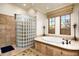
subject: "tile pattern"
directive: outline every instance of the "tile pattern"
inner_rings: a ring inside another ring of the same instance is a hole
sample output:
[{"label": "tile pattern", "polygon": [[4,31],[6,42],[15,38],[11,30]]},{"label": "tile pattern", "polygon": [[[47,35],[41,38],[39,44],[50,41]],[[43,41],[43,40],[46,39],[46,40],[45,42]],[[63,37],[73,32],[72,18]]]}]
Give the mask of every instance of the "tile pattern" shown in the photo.
[{"label": "tile pattern", "polygon": [[[36,18],[34,17],[28,16],[30,15],[25,15],[17,14],[16,17],[16,40],[17,44],[16,42],[17,46],[17,47],[21,47],[24,48],[25,47],[26,48],[30,46],[33,46],[34,41],[33,43],[35,36],[36,38]],[[21,21],[21,19],[22,19],[22,20]]]},{"label": "tile pattern", "polygon": [[[3,44],[3,46],[8,44],[8,42],[13,43],[11,44],[15,44],[15,20],[13,16],[6,15],[2,14],[0,14],[0,46],[2,46]],[[6,43],[6,44],[5,45],[5,43]]]},{"label": "tile pattern", "polygon": [[33,48],[29,48],[31,49],[27,49],[15,55],[16,56],[44,56],[42,54]]}]

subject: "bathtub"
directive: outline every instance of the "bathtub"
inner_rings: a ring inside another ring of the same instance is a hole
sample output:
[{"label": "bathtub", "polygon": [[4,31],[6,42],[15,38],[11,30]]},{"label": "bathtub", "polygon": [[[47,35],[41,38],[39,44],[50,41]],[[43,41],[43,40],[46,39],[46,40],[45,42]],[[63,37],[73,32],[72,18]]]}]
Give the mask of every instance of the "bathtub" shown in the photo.
[{"label": "bathtub", "polygon": [[[71,44],[66,44],[66,40],[62,38],[63,37],[53,37],[45,36],[43,37],[37,37],[33,40],[37,41],[47,44],[59,47],[64,49],[73,50],[79,50],[79,41],[75,41],[70,39],[66,39],[69,41],[71,41]],[[64,41],[64,45],[63,43]]]},{"label": "bathtub", "polygon": [[43,40],[49,42],[49,43],[53,43],[60,44],[64,41],[63,38],[59,37],[42,37]]}]

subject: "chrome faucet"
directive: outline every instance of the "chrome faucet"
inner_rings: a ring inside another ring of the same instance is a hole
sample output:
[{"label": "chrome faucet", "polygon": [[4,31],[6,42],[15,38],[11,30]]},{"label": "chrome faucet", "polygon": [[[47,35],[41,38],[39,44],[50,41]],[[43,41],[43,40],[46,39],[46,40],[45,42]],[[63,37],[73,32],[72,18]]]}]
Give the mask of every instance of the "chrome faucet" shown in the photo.
[{"label": "chrome faucet", "polygon": [[66,42],[67,45],[69,43],[67,39]]},{"label": "chrome faucet", "polygon": [[71,44],[71,41],[62,39],[65,40],[61,43],[64,44]]},{"label": "chrome faucet", "polygon": [[66,39],[66,44],[71,44],[71,41],[67,40]]}]

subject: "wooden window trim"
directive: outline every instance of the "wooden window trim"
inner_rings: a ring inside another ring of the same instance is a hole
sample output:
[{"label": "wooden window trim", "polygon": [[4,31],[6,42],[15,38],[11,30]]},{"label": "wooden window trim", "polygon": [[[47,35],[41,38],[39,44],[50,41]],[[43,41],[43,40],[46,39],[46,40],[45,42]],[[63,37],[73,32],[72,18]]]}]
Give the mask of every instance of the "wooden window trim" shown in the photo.
[{"label": "wooden window trim", "polygon": [[[49,29],[50,25],[50,18],[48,18],[48,34],[56,34],[54,33],[50,33],[50,30],[49,32],[50,28]],[[56,23],[56,19],[55,22],[54,26],[57,26],[55,25]],[[54,16],[54,18],[55,18],[55,17]]]},{"label": "wooden window trim", "polygon": [[[67,34],[61,34],[61,15],[60,17],[60,35],[65,35]],[[65,15],[70,15],[70,25],[71,23],[71,14],[67,14]],[[71,28],[70,29],[70,34],[67,35],[72,35],[71,34]],[[63,14],[62,16],[64,16]],[[71,27],[71,25],[69,26]]]},{"label": "wooden window trim", "polygon": [[[61,16],[59,16],[60,17],[59,21],[60,20],[60,35],[71,35],[71,28],[70,28],[70,34],[61,34]],[[49,28],[50,27],[50,18],[48,18],[48,34],[52,34],[52,33],[50,33],[50,31],[49,30],[51,29]],[[66,14],[66,15],[70,15],[70,24],[71,24],[71,14]],[[56,26],[56,19],[55,19],[55,26]],[[55,34],[56,32],[54,33],[53,34]],[[63,14],[62,16],[64,16]],[[70,26],[71,27],[71,25]],[[56,18],[56,17],[55,17]],[[55,27],[56,28],[56,27]]]}]

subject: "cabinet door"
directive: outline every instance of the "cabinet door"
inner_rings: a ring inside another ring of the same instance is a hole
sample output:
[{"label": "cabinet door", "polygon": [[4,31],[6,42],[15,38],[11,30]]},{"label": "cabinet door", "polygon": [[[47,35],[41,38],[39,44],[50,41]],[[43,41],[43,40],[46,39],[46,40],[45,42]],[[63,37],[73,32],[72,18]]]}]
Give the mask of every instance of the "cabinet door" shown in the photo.
[{"label": "cabinet door", "polygon": [[53,55],[56,56],[61,56],[62,54],[61,49],[57,47],[54,47],[53,50]]},{"label": "cabinet door", "polygon": [[42,43],[39,42],[35,42],[35,49],[42,53],[44,55],[46,55],[46,45]]},{"label": "cabinet door", "polygon": [[41,52],[40,47],[41,49],[41,44],[39,42],[35,42],[35,49],[40,52]]},{"label": "cabinet door", "polygon": [[53,51],[54,53],[53,48],[54,47],[47,45],[47,46],[47,50],[46,54],[49,56],[53,56]]},{"label": "cabinet door", "polygon": [[41,46],[40,49],[42,54],[45,55],[46,55],[46,45],[42,43],[41,42]]},{"label": "cabinet door", "polygon": [[74,51],[62,50],[62,55],[65,56],[77,56],[78,54],[77,50],[76,52]]}]

